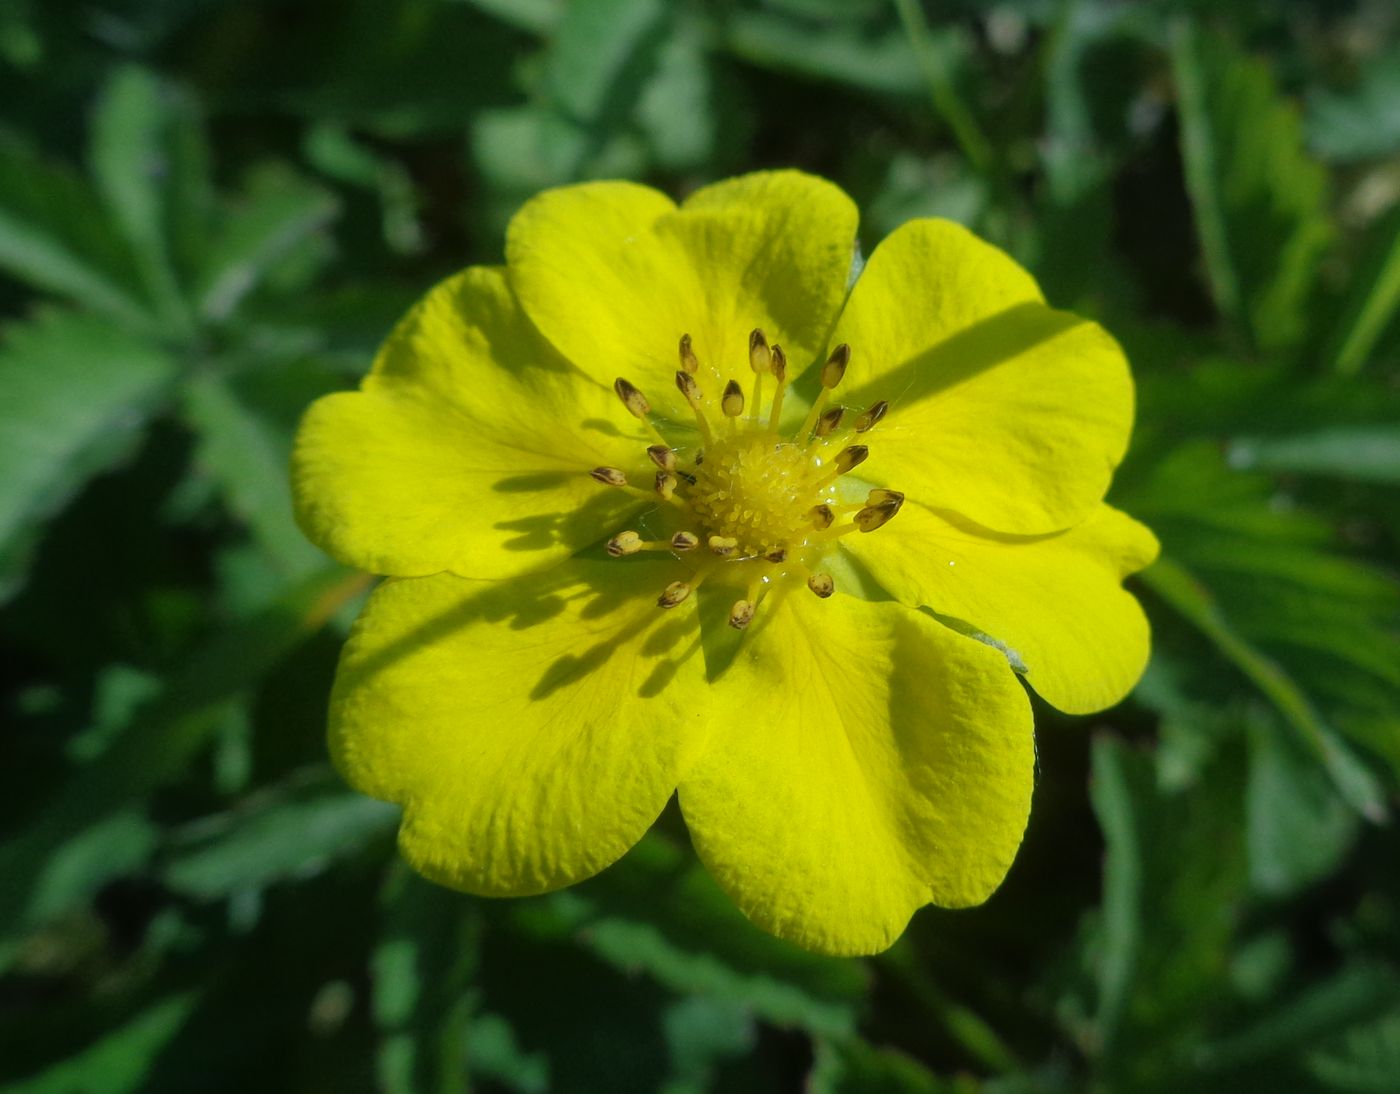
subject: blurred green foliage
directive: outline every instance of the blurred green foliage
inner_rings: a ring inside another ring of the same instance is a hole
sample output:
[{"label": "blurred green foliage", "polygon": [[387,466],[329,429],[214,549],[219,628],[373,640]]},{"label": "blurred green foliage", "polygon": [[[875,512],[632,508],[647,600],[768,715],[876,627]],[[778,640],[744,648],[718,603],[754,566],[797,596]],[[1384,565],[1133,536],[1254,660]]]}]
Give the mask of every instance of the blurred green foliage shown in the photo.
[{"label": "blurred green foliage", "polygon": [[[593,1091],[1332,1091],[1379,1094],[1400,1088],[1400,843],[1393,820],[1400,770],[1400,11],[1385,0],[1191,4],[1102,0],[347,0],[12,0],[0,6],[0,618],[5,687],[0,806],[0,1091],[101,1094],[180,1090]],[[865,251],[906,217],[941,214],[971,225],[1031,266],[1054,303],[1097,316],[1125,342],[1139,377],[1139,429],[1112,499],[1155,527],[1165,553],[1136,585],[1154,621],[1155,660],[1131,701],[1086,723],[1038,710],[1041,774],[1027,843],[1004,888],[981,910],[922,912],[895,950],[867,962],[818,959],[749,928],[701,871],[671,814],[623,863],[573,891],[497,904],[431,888],[394,861],[395,810],[345,791],[326,766],[321,733],[338,644],[367,584],[309,548],[291,522],[284,466],[297,415],[316,394],[353,384],[397,314],[441,274],[500,259],[503,225],[521,200],[544,186],[603,175],[642,178],[680,195],[712,177],[791,164],[833,177],[863,206]]]}]

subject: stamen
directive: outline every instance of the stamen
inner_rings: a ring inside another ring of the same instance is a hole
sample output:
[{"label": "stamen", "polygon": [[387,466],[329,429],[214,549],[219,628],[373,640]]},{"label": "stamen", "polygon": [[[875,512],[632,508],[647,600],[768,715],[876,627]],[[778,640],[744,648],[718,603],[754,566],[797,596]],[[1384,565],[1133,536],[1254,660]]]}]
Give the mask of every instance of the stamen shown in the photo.
[{"label": "stamen", "polygon": [[628,484],[625,474],[618,468],[602,466],[593,469],[590,474],[593,479],[603,484],[618,487],[624,487]]},{"label": "stamen", "polygon": [[743,412],[745,401],[743,392],[737,381],[731,379],[725,387],[721,400],[721,408],[724,415],[732,419],[737,419]]},{"label": "stamen", "polygon": [[711,443],[713,436],[710,427],[701,407],[701,403],[703,398],[698,385],[692,376],[687,371],[679,371],[675,374],[676,386],[691,407],[695,415],[700,432],[706,444]]},{"label": "stamen", "polygon": [[863,433],[868,431],[872,428],[884,417],[888,410],[888,401],[880,400],[872,405],[857,418],[854,428],[857,433]]},{"label": "stamen", "polygon": [[678,531],[671,538],[670,545],[675,551],[683,552],[692,550],[699,546],[700,540],[698,536],[688,531]]},{"label": "stamen", "polygon": [[756,609],[755,603],[747,599],[742,599],[735,602],[731,609],[728,621],[730,626],[738,630],[743,630],[748,626],[754,617]]},{"label": "stamen", "polygon": [[761,412],[764,375],[771,369],[771,351],[763,331],[756,327],[750,334],[749,343],[749,358],[751,367],[755,375],[753,384],[751,405],[754,416]]},{"label": "stamen", "polygon": [[845,474],[861,464],[868,458],[869,452],[868,446],[862,445],[852,445],[843,449],[838,453],[833,462],[838,474]]},{"label": "stamen", "polygon": [[735,537],[729,537],[717,535],[712,535],[708,538],[707,546],[714,553],[722,557],[732,556],[737,550],[739,540]]},{"label": "stamen", "polygon": [[688,374],[694,374],[698,372],[699,366],[698,360],[692,349],[692,341],[690,333],[686,333],[681,336],[679,343],[679,358],[681,369]]},{"label": "stamen", "polygon": [[654,487],[657,494],[665,500],[669,501],[673,499],[679,482],[675,475],[667,471],[658,471],[656,474]]},{"label": "stamen", "polygon": [[902,505],[902,501],[887,501],[876,505],[867,507],[859,511],[853,519],[854,525],[863,533],[872,532],[883,526],[897,514]]},{"label": "stamen", "polygon": [[807,580],[808,587],[817,596],[824,599],[830,597],[834,591],[834,581],[830,574],[824,573],[811,573]]},{"label": "stamen", "polygon": [[851,353],[849,345],[842,343],[834,349],[822,369],[820,375],[821,383],[824,389],[831,390],[838,386],[843,378],[850,361]]},{"label": "stamen", "polygon": [[677,461],[674,451],[666,445],[654,445],[647,448],[647,455],[657,467],[667,472],[676,470]]},{"label": "stamen", "polygon": [[[769,416],[769,432],[777,433],[786,387],[786,356],[780,345],[775,343],[770,348],[770,367],[776,382],[776,389]],[[755,406],[755,413],[760,409]]]},{"label": "stamen", "polygon": [[888,502],[894,502],[902,504],[905,499],[905,494],[900,491],[884,488],[874,488],[869,493],[866,500],[866,506],[876,506]]},{"label": "stamen", "polygon": [[648,401],[640,390],[624,378],[620,377],[614,381],[614,390],[623,404],[632,415],[639,419],[644,419],[651,409]]},{"label": "stamen", "polygon": [[762,374],[768,372],[771,364],[771,351],[764,332],[756,327],[749,336],[749,356],[751,367],[754,372]]},{"label": "stamen", "polygon": [[825,410],[832,390],[841,382],[849,362],[851,354],[849,346],[843,342],[835,348],[821,370],[820,379],[822,386],[805,420],[797,439],[799,443],[809,444],[815,426]]},{"label": "stamen", "polygon": [[774,563],[783,563],[787,558],[787,547],[776,547],[764,553],[764,558],[768,561]]},{"label": "stamen", "polygon": [[827,504],[819,504],[811,509],[806,515],[817,530],[823,530],[830,527],[834,520],[835,514],[831,506]]},{"label": "stamen", "polygon": [[676,581],[669,584],[658,598],[657,603],[658,607],[665,609],[670,609],[677,606],[688,598],[694,586],[683,581]]},{"label": "stamen", "polygon": [[606,550],[611,557],[620,557],[636,553],[643,549],[643,541],[638,532],[629,530],[617,534],[606,543]]},{"label": "stamen", "polygon": [[817,421],[815,435],[820,438],[827,436],[839,428],[846,409],[840,405],[824,412]]}]

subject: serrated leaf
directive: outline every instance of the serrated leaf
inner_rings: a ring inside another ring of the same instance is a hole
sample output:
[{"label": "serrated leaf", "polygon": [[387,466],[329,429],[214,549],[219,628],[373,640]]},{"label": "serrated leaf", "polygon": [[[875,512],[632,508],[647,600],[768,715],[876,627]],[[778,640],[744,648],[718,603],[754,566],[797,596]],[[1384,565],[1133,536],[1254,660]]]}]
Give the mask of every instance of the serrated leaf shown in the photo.
[{"label": "serrated leaf", "polygon": [[642,972],[677,992],[704,995],[741,1004],[772,1024],[839,1036],[852,1031],[855,1017],[853,1003],[865,985],[859,966],[807,953],[763,934],[747,923],[700,866],[663,839],[649,835],[620,862],[592,882],[518,911],[520,921],[535,931],[576,932],[592,951],[628,974]]},{"label": "serrated leaf", "polygon": [[224,898],[242,890],[259,889],[289,878],[304,878],[323,872],[330,864],[378,839],[387,838],[397,828],[399,808],[346,790],[328,777],[308,788],[252,800],[229,813],[203,819],[174,834],[170,858],[162,870],[162,878],[171,889],[201,900]]},{"label": "serrated leaf", "polygon": [[570,119],[586,126],[598,125],[606,118],[619,116],[630,110],[641,75],[653,66],[655,48],[660,42],[666,9],[661,0],[592,0],[588,3],[567,3],[553,35],[546,59],[546,80],[553,103]]},{"label": "serrated leaf", "polygon": [[43,521],[59,510],[90,477],[115,465],[139,440],[149,417],[162,406],[178,373],[176,362],[165,352],[97,317],[50,310],[29,323],[10,324],[0,336],[0,464],[6,471],[0,479],[0,599],[19,584],[32,541]]},{"label": "serrated leaf", "polygon": [[181,1030],[199,998],[193,992],[168,997],[146,1008],[129,1021],[69,1058],[31,1078],[5,1085],[0,1091],[6,1094],[132,1094],[148,1089],[146,1081],[159,1055]]},{"label": "serrated leaf", "polygon": [[1347,91],[1318,90],[1309,95],[1307,114],[1309,144],[1316,153],[1329,160],[1342,163],[1389,155],[1400,149],[1400,114],[1394,106],[1400,98],[1400,48],[1393,46],[1388,51],[1377,53],[1365,61],[1355,86]]},{"label": "serrated leaf", "polygon": [[1274,1057],[1297,1054],[1355,1026],[1362,1026],[1400,1001],[1400,977],[1394,969],[1375,963],[1356,963],[1342,969],[1327,980],[1307,986],[1290,998],[1275,1001],[1265,1014],[1229,1036],[1198,1048],[1198,1060],[1209,1070],[1255,1065]]},{"label": "serrated leaf", "polygon": [[221,377],[207,372],[189,380],[182,390],[183,414],[198,438],[195,460],[199,470],[215,479],[230,509],[247,524],[255,540],[285,579],[303,577],[324,564],[324,557],[305,538],[294,522],[287,471],[291,447],[291,436],[257,414]]},{"label": "serrated leaf", "polygon": [[1105,736],[1093,744],[1090,798],[1106,842],[1100,935],[1094,956],[1097,971],[1098,1005],[1090,1048],[1106,1071],[1107,1089],[1140,1089],[1146,1076],[1156,1075],[1176,1057],[1179,1044],[1191,1042],[1206,1019],[1210,1004],[1217,1002],[1242,890],[1242,847],[1238,831],[1238,777],[1230,757],[1221,757],[1187,793],[1165,789],[1158,783],[1153,755]]},{"label": "serrated leaf", "polygon": [[1367,364],[1383,334],[1393,323],[1400,308],[1400,209],[1396,209],[1370,230],[1370,244],[1351,274],[1348,290],[1342,304],[1339,321],[1332,335],[1327,355],[1334,370],[1341,375],[1355,375]]},{"label": "serrated leaf", "polygon": [[1400,483],[1400,425],[1390,426],[1341,426],[1290,436],[1260,437],[1239,437],[1231,442],[1228,454],[1231,465],[1240,469],[1320,475],[1331,478],[1391,484]]},{"label": "serrated leaf", "polygon": [[1289,896],[1333,872],[1353,843],[1358,830],[1357,815],[1338,794],[1326,772],[1293,736],[1282,733],[1269,721],[1255,720],[1250,726],[1250,760],[1245,799],[1245,818],[1250,880],[1256,891],[1273,896]]},{"label": "serrated leaf", "polygon": [[1327,174],[1304,151],[1299,113],[1280,97],[1267,63],[1240,52],[1223,39],[1198,29],[1190,18],[1182,16],[1172,30],[1171,58],[1179,99],[1182,148],[1187,180],[1212,292],[1220,310],[1252,344],[1269,351],[1296,345],[1305,332],[1307,311],[1321,253],[1333,232],[1327,214]]},{"label": "serrated leaf", "polygon": [[102,93],[92,124],[90,157],[94,179],[112,217],[130,244],[140,267],[150,300],[154,301],[165,325],[188,336],[194,328],[177,276],[168,228],[175,219],[169,205],[180,196],[177,188],[172,186],[173,163],[170,130],[175,124],[174,92],[162,86],[155,74],[134,65],[118,69]]},{"label": "serrated leaf", "polygon": [[1357,1024],[1309,1054],[1306,1061],[1307,1069],[1331,1091],[1341,1094],[1391,1094],[1395,1088],[1396,1076],[1400,1074],[1400,1010],[1393,1010],[1372,1021]]},{"label": "serrated leaf", "polygon": [[243,300],[283,262],[308,245],[336,216],[340,206],[333,194],[280,167],[269,167],[254,174],[245,192],[233,203],[207,253],[199,282],[198,309],[201,316],[216,323],[226,321],[237,309]]},{"label": "serrated leaf", "polygon": [[465,1087],[469,1023],[473,1000],[467,991],[476,970],[481,928],[478,910],[458,894],[428,884],[399,863],[391,870],[381,896],[382,934],[370,960],[373,983],[373,1013],[380,1039],[377,1061],[379,1088],[389,1094],[449,1094]]},{"label": "serrated leaf", "polygon": [[139,330],[151,329],[155,324],[140,296],[139,281],[129,249],[106,219],[93,211],[100,207],[95,195],[85,182],[66,168],[45,161],[13,136],[0,132],[0,267],[36,288],[61,294]]},{"label": "serrated leaf", "polygon": [[[725,29],[725,45],[742,59],[777,70],[888,94],[911,97],[920,95],[925,90],[918,59],[903,29],[893,24],[870,26],[797,20],[775,12],[738,9],[731,14]],[[947,52],[951,58],[956,48],[949,38]]]},{"label": "serrated leaf", "polygon": [[[82,841],[117,816],[142,808],[150,792],[178,778],[222,724],[230,705],[245,702],[251,689],[298,643],[324,625],[336,611],[363,593],[368,579],[333,567],[300,583],[264,611],[216,633],[188,657],[156,698],[142,708],[129,729],[95,762],[76,770],[35,816],[31,816],[0,844],[0,873],[8,882],[0,891],[0,923],[9,933],[30,929],[63,910],[52,901],[38,902],[61,849]],[[68,907],[92,895],[99,883],[91,880],[85,886],[64,888]]]}]

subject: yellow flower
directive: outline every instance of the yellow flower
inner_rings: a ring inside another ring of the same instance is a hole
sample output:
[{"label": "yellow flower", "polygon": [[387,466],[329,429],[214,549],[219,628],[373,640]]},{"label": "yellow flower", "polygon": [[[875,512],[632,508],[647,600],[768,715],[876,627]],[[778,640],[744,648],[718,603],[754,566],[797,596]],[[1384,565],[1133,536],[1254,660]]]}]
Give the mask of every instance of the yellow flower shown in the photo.
[{"label": "yellow flower", "polygon": [[1095,324],[1046,306],[1032,278],[1003,253],[948,221],[912,220],[882,241],[851,286],[857,212],[837,187],[789,170],[745,176],[702,189],[678,208],[660,192],[620,181],[571,186],[536,196],[510,224],[505,268],[473,267],[434,288],[391,335],[359,391],[329,395],[307,412],[293,462],[299,519],[309,536],[341,561],[390,577],[374,592],[345,649],[332,702],[331,746],[339,770],[363,792],[403,804],[401,851],[427,877],[474,894],[515,895],[546,891],[589,877],[628,851],[676,792],[698,855],[755,924],[816,951],[854,955],[888,947],[919,906],[979,904],[999,885],[1021,841],[1031,798],[1034,743],[1025,681],[1060,710],[1088,713],[1118,701],[1138,679],[1149,651],[1146,620],[1120,581],[1155,555],[1151,533],[1101,501],[1130,436],[1133,388],[1121,349]]}]

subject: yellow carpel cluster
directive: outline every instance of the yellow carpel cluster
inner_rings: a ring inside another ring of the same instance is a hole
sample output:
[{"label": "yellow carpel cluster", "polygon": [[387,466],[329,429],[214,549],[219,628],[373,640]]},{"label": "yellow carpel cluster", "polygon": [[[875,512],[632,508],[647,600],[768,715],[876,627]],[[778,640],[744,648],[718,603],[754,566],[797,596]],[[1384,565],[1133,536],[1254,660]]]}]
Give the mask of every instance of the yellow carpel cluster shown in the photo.
[{"label": "yellow carpel cluster", "polygon": [[821,471],[806,448],[763,431],[741,433],[718,441],[706,451],[687,495],[693,512],[707,534],[736,539],[739,557],[754,557],[800,540],[813,529],[807,514],[819,498]]}]

